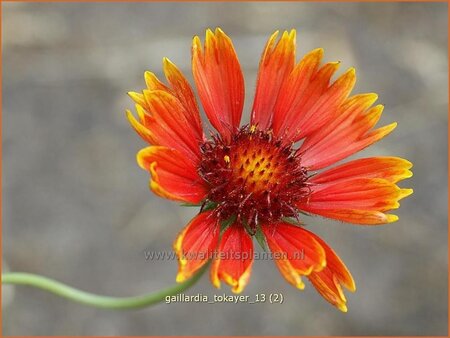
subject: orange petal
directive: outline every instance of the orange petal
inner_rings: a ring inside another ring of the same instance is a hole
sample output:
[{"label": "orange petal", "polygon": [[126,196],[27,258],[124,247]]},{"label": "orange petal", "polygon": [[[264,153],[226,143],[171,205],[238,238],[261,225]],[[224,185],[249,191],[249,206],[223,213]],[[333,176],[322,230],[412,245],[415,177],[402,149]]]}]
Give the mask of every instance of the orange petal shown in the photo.
[{"label": "orange petal", "polygon": [[311,178],[308,182],[319,184],[335,182],[358,178],[381,178],[393,183],[397,183],[401,180],[412,177],[412,173],[409,169],[412,167],[412,163],[404,159],[396,157],[373,157],[354,160],[325,171]]},{"label": "orange petal", "polygon": [[198,160],[200,156],[199,144],[201,141],[200,136],[191,128],[191,124],[188,117],[188,113],[178,99],[170,93],[160,90],[151,91],[144,90],[144,96],[148,109],[151,114],[146,116],[146,126],[152,133],[155,137],[156,145],[160,145],[176,149],[193,160]]},{"label": "orange petal", "polygon": [[[186,114],[186,119],[191,125],[193,130],[199,139],[201,139],[203,135],[202,126],[198,106],[194,94],[190,85],[180,70],[167,58],[163,58],[163,67],[166,78],[171,87],[169,88],[158,79],[155,74],[149,71],[145,72],[145,80],[148,90],[153,91],[159,90],[164,91],[176,97],[182,105]],[[144,107],[148,108],[146,105],[144,95],[138,94],[137,98],[141,103],[141,98],[144,103]]]},{"label": "orange petal", "polygon": [[180,70],[169,59],[165,58],[163,60],[163,65],[164,71],[166,78],[170,85],[174,94],[185,108],[187,114],[187,119],[191,124],[198,137],[202,139],[202,125],[200,117],[199,109],[195,98],[194,93],[190,85]]},{"label": "orange petal", "polygon": [[342,104],[350,93],[356,81],[355,68],[351,68],[335,81],[312,105],[303,115],[303,117],[297,117],[293,123],[300,132],[295,135],[293,133],[293,140],[296,141],[300,140],[314,131],[320,128],[334,117],[332,113],[340,104]]},{"label": "orange petal", "polygon": [[305,55],[302,59],[295,67],[288,77],[284,82],[274,108],[273,127],[275,135],[282,135],[290,126],[290,124],[295,115],[300,113],[297,108],[305,98],[305,92],[308,87],[312,77],[317,72],[321,60],[323,56],[323,48],[318,48]]},{"label": "orange petal", "polygon": [[[328,90],[331,77],[335,73],[339,66],[340,62],[331,62],[326,64],[315,73],[311,78],[311,80],[307,88],[302,96],[298,106],[299,112],[300,115],[294,115],[290,125],[295,126],[295,128],[290,127],[292,137],[287,134],[293,141],[296,141],[302,139],[314,129],[318,128],[318,126],[325,124],[325,122],[333,117],[332,112],[332,107],[328,106],[323,112],[317,112],[314,114],[321,114],[320,116],[321,120],[315,120],[313,124],[302,122],[303,120],[308,118],[315,107],[317,102],[323,97],[325,97]],[[331,102],[330,105],[338,106],[341,99],[340,99],[335,102]]]},{"label": "orange petal", "polygon": [[361,150],[379,140],[391,132],[396,127],[396,123],[371,131],[381,116],[383,109],[382,104],[369,109],[377,98],[377,94],[361,94],[348,99],[338,108],[334,114],[335,118],[328,122],[320,129],[315,131],[306,138],[300,149],[303,165],[311,170],[321,169],[347,157]]},{"label": "orange petal", "polygon": [[206,189],[201,178],[198,175],[195,165],[188,159],[176,150],[160,146],[153,146],[142,149],[138,152],[137,159],[138,164],[145,170],[149,171],[151,175],[151,179],[150,184],[151,190],[159,196],[173,200],[188,202],[193,203],[198,203],[203,200],[206,195]]},{"label": "orange petal", "polygon": [[226,140],[231,138],[231,133],[239,127],[244,101],[244,81],[239,62],[230,38],[218,27],[214,33],[209,29],[206,32],[206,37],[204,49],[203,51],[200,40],[197,36],[193,38],[192,55],[192,66],[194,79],[198,89],[198,93],[206,114],[212,124]]},{"label": "orange petal", "polygon": [[280,222],[275,224],[264,225],[261,227],[273,256],[272,256],[279,270],[288,282],[297,288],[303,289],[304,285],[301,279],[301,275],[309,275],[314,271],[319,271],[323,269],[326,263],[325,258],[325,252],[321,246],[310,233],[299,227],[286,223]]},{"label": "orange petal", "polygon": [[274,134],[283,137],[287,140],[295,142],[303,138],[319,128],[332,119],[334,110],[346,99],[353,87],[356,79],[354,68],[350,69],[329,87],[330,78],[337,69],[340,63],[335,62],[327,64],[317,71],[323,52],[321,49],[309,53],[294,70],[285,85],[281,91],[280,98],[275,106],[274,129]]},{"label": "orange petal", "polygon": [[333,113],[334,119],[307,137],[304,141],[301,147],[301,151],[305,152],[312,147],[327,140],[327,138],[335,136],[337,140],[341,139],[340,133],[345,132],[349,129],[357,116],[362,116],[377,99],[379,95],[372,93],[367,93],[365,94],[361,94],[355,95],[349,98]]},{"label": "orange petal", "polygon": [[399,201],[413,192],[412,189],[401,189],[395,184],[385,179],[371,178],[357,178],[321,184],[311,184],[311,193],[308,198],[297,205],[301,210],[326,217],[357,224],[366,224],[370,225],[388,223],[395,221],[398,219],[395,215],[388,215],[383,213],[399,207]]},{"label": "orange petal", "polygon": [[326,259],[326,267],[322,270],[318,272],[312,272],[308,277],[311,282],[318,292],[329,302],[344,312],[347,312],[346,299],[342,289],[342,285],[352,292],[356,291],[356,286],[352,276],[346,266],[334,251],[320,238],[316,235],[306,230],[304,231],[307,232],[322,246],[325,251]]},{"label": "orange petal", "polygon": [[275,32],[269,39],[263,52],[259,66],[258,76],[254,101],[252,110],[251,125],[257,125],[260,129],[264,130],[270,127],[272,120],[274,107],[282,85],[293,69],[295,61],[295,44],[296,30],[291,30],[289,34],[286,30],[276,44],[276,40],[279,32]]},{"label": "orange petal", "polygon": [[211,211],[199,213],[181,232],[174,243],[174,250],[177,255],[179,263],[179,270],[176,278],[177,282],[182,282],[189,278],[209,260],[212,256],[219,240],[220,228],[219,222]]},{"label": "orange petal", "polygon": [[252,239],[247,233],[243,226],[238,224],[233,224],[227,228],[221,238],[219,248],[211,269],[211,280],[214,286],[220,289],[220,279],[232,287],[232,292],[239,293],[244,289],[248,282],[250,277],[253,260],[253,246]]},{"label": "orange petal", "polygon": [[[139,123],[128,110],[127,113],[128,118],[133,127],[143,139],[152,144],[168,146],[183,151],[181,148],[191,148],[183,150],[198,158],[198,142],[203,140],[203,134],[199,110],[193,93],[189,84],[183,75],[173,63],[164,57],[164,71],[171,88],[162,83],[154,73],[147,71],[144,75],[147,88],[143,93],[129,92],[129,96],[136,102],[136,108],[139,118]],[[179,135],[174,137],[180,130],[184,130],[181,134],[185,134],[190,141]],[[173,121],[174,120],[179,120],[179,125]],[[166,113],[169,108],[171,114]],[[161,101],[165,104],[161,106]],[[167,133],[164,131],[168,129]]]}]

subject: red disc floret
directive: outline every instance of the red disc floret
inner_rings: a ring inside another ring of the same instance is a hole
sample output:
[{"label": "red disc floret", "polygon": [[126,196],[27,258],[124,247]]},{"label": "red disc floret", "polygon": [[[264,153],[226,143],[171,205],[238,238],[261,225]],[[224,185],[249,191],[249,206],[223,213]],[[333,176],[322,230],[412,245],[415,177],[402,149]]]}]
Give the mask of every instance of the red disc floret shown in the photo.
[{"label": "red disc floret", "polygon": [[302,167],[300,154],[290,145],[285,145],[281,139],[276,139],[270,131],[259,130],[254,126],[245,126],[233,135],[231,141],[227,142],[218,135],[213,136],[212,140],[206,142],[201,145],[202,160],[199,167],[199,174],[207,183],[210,189],[206,200],[216,203],[216,213],[221,220],[226,220],[235,215],[239,222],[249,225],[250,229],[256,229],[257,224],[277,221],[284,217],[297,217],[298,211],[295,206],[298,201],[308,196],[309,192],[306,169]]}]

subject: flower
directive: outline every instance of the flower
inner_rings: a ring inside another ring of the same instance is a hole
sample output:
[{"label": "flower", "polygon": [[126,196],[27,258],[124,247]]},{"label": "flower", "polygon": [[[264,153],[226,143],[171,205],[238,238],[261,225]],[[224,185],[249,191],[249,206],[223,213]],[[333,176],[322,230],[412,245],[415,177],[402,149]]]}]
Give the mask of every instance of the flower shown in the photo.
[{"label": "flower", "polygon": [[146,89],[141,93],[128,93],[136,104],[137,120],[129,110],[126,115],[138,134],[151,145],[137,153],[137,163],[151,174],[150,188],[157,195],[172,200],[201,206],[200,212],[180,233],[173,244],[180,264],[176,280],[180,282],[189,278],[212,257],[211,280],[214,286],[220,287],[222,281],[230,285],[233,292],[240,293],[248,283],[254,258],[252,236],[279,258],[274,261],[284,278],[296,288],[304,289],[302,276],[306,276],[323,297],[342,311],[347,311],[343,287],[355,292],[355,283],[347,268],[335,252],[318,236],[304,228],[299,214],[317,215],[354,224],[376,225],[394,222],[399,218],[386,212],[399,207],[399,200],[411,194],[413,190],[399,188],[396,182],[412,176],[410,161],[395,157],[373,157],[354,160],[326,169],[383,138],[396,127],[396,122],[374,130],[383,110],[383,105],[373,106],[378,96],[372,93],[349,96],[355,83],[355,71],[352,67],[331,84],[331,78],[338,68],[339,62],[330,62],[320,66],[323,49],[313,49],[296,64],[295,51],[296,30],[284,31],[280,39],[277,31],[269,38],[261,57],[250,124],[240,127],[244,101],[244,78],[231,39],[218,27],[215,31],[207,30],[204,48],[198,36],[194,37],[192,47],[192,70],[199,97],[209,122],[217,130],[208,137],[204,134],[198,105],[191,87],[183,74],[172,62],[164,57],[163,68],[168,85],[164,84],[151,72],[145,72]]}]

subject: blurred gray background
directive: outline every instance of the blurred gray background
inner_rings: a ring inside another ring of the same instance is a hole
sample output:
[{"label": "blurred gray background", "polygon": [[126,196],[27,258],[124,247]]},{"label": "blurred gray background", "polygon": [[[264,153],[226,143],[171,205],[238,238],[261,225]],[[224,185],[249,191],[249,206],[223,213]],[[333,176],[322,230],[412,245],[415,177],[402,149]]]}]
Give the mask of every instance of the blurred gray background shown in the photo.
[{"label": "blurred gray background", "polygon": [[[357,68],[358,82],[354,92],[377,92],[386,108],[380,125],[398,120],[399,126],[393,134],[358,156],[393,155],[405,157],[414,163],[414,177],[402,184],[415,189],[414,195],[404,201],[398,212],[401,221],[386,226],[364,227],[305,217],[305,222],[337,251],[352,272],[358,288],[355,294],[347,293],[349,312],[344,315],[324,301],[309,283],[302,293],[285,282],[271,261],[255,261],[251,281],[243,294],[281,292],[286,300],[282,305],[218,304],[163,304],[137,311],[111,311],[94,309],[70,302],[39,290],[23,287],[3,287],[3,326],[5,335],[336,335],[447,335],[447,121],[448,91],[447,36],[447,3],[274,3],[101,3],[95,4],[3,3],[3,270],[39,273],[88,291],[109,295],[135,295],[159,289],[174,283],[177,266],[176,261],[145,261],[144,250],[170,250],[175,236],[197,211],[159,198],[150,193],[147,186],[148,174],[140,169],[135,162],[135,153],[145,145],[128,125],[124,115],[124,109],[135,107],[125,93],[130,90],[140,91],[144,87],[143,72],[149,69],[161,75],[161,58],[166,55],[190,77],[190,46],[192,35],[203,35],[206,28],[220,26],[232,37],[245,73],[247,93],[246,115],[251,105],[259,57],[267,38],[274,30],[297,28],[298,56],[316,47],[325,48],[325,61],[342,60],[341,71],[353,65]],[[186,294],[229,294],[229,288],[215,290],[206,276]]]}]

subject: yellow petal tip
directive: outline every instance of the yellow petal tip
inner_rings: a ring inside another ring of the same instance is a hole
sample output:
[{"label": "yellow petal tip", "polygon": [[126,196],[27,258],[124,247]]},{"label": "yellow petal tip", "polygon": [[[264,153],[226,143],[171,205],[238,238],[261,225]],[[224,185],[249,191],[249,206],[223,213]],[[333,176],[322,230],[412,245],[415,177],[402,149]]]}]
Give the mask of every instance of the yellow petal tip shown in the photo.
[{"label": "yellow petal tip", "polygon": [[154,84],[158,82],[156,75],[153,72],[147,71],[144,74],[144,79],[146,83],[148,89],[153,88]]},{"label": "yellow petal tip", "polygon": [[348,309],[346,305],[347,304],[345,304],[341,303],[343,304],[338,304],[337,306],[339,310],[345,313],[349,310]]},{"label": "yellow petal tip", "polygon": [[375,102],[378,98],[378,94],[376,93],[367,93],[367,99],[373,102]]},{"label": "yellow petal tip", "polygon": [[163,59],[163,69],[167,79],[168,75],[170,77],[169,73],[170,74],[172,73],[176,70],[176,66],[175,65],[169,58],[165,57]]},{"label": "yellow petal tip", "polygon": [[185,275],[181,272],[179,272],[176,277],[176,281],[177,283],[181,283],[185,281],[187,279]]},{"label": "yellow petal tip", "polygon": [[213,32],[209,27],[206,31],[206,39],[209,40],[207,39],[211,39],[214,37],[214,33]]},{"label": "yellow petal tip", "polygon": [[414,190],[410,188],[408,189],[401,189],[401,197],[399,198],[404,198],[412,194],[413,194]]},{"label": "yellow petal tip", "polygon": [[397,215],[389,214],[385,216],[387,217],[387,223],[391,223],[395,222],[399,220],[399,217]]},{"label": "yellow petal tip", "polygon": [[324,53],[324,49],[322,48],[317,48],[313,50],[312,53],[318,56],[322,57]]},{"label": "yellow petal tip", "polygon": [[193,37],[192,44],[193,51],[198,52],[202,51],[201,50],[201,41],[199,37],[199,35],[198,37],[197,35]]},{"label": "yellow petal tip", "polygon": [[220,27],[216,27],[215,31],[217,35],[218,32],[219,33],[223,35],[227,35],[225,33]]},{"label": "yellow petal tip", "polygon": [[279,33],[279,30],[277,30],[270,36],[269,41],[272,41],[276,39]]},{"label": "yellow petal tip", "polygon": [[413,177],[413,172],[409,170],[407,170],[403,176],[402,179],[405,179]]},{"label": "yellow petal tip", "polygon": [[243,290],[244,288],[245,287],[238,284],[237,285],[232,287],[231,290],[234,294],[240,294]]},{"label": "yellow petal tip", "polygon": [[305,289],[305,285],[301,279],[299,278],[298,282],[297,280],[295,286],[295,287],[300,290],[304,290]]},{"label": "yellow petal tip", "polygon": [[220,279],[216,276],[211,276],[211,282],[215,288],[219,289],[221,288],[221,284]]}]

